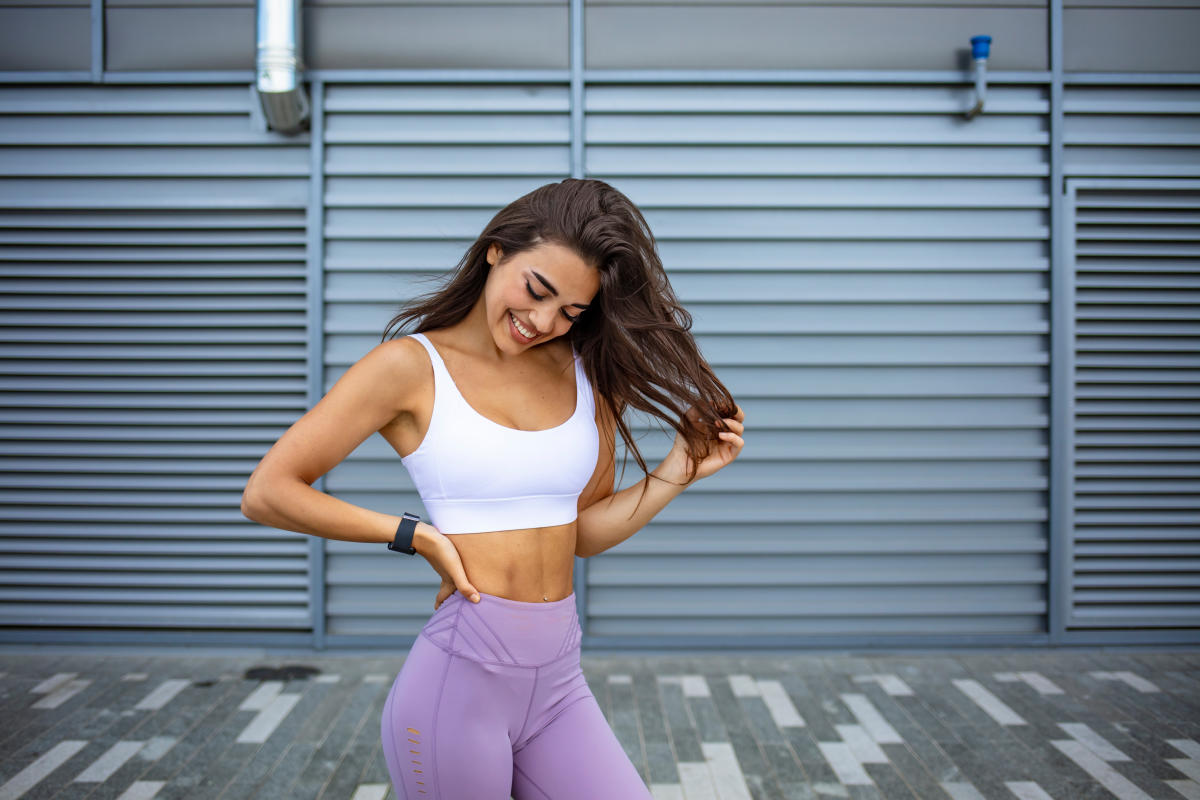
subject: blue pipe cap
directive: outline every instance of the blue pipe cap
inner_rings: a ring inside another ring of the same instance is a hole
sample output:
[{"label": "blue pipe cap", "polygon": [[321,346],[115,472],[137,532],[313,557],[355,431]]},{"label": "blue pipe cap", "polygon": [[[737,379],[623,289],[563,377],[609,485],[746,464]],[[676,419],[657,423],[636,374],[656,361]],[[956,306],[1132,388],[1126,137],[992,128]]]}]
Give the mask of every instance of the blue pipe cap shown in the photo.
[{"label": "blue pipe cap", "polygon": [[972,59],[988,59],[991,37],[986,35],[979,35],[971,38],[972,50]]}]

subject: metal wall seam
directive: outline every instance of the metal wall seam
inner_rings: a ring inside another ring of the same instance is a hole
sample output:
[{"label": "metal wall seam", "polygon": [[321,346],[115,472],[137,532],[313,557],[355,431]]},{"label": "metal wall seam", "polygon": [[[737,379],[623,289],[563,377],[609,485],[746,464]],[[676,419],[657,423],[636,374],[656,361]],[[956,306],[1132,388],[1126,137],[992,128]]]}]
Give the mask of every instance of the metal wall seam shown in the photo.
[{"label": "metal wall seam", "polygon": [[1064,227],[1063,58],[1063,0],[1051,0],[1050,39],[1051,70],[1050,97],[1050,181],[1049,194],[1051,218],[1050,243],[1051,272],[1050,279],[1050,401],[1048,472],[1049,486],[1048,509],[1047,630],[1052,643],[1056,644],[1062,641],[1069,583],[1069,560],[1066,539],[1070,530],[1071,376],[1071,357],[1073,334],[1073,321],[1070,316],[1073,305],[1067,298],[1073,286],[1067,273],[1067,261],[1070,257],[1065,234],[1069,229]]},{"label": "metal wall seam", "polygon": [[[324,81],[314,80],[311,85],[310,186],[307,214],[307,360],[308,366],[307,405],[310,409],[318,403],[324,394],[324,216]],[[312,535],[309,544],[309,575],[313,646],[317,650],[325,649],[325,616],[326,612],[325,573],[325,539]],[[314,481],[314,489],[324,491],[324,475]]]},{"label": "metal wall seam", "polygon": [[[583,179],[585,172],[584,132],[585,88],[583,78],[585,63],[584,13],[583,0],[570,0],[569,21],[570,95],[570,116],[571,177]],[[586,646],[589,636],[587,605],[588,596],[587,589],[588,559],[574,557],[573,590],[576,596],[576,606],[582,632],[581,644]]]},{"label": "metal wall seam", "polygon": [[90,9],[91,51],[91,83],[102,83],[104,76],[105,56],[104,21],[105,13],[104,0],[91,0]]}]

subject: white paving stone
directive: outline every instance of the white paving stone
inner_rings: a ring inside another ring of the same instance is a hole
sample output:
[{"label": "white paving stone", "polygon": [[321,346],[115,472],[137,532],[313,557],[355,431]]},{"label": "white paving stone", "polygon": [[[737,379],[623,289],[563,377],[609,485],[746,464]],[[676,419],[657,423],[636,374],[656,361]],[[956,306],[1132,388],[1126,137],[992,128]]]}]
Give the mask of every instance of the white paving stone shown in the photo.
[{"label": "white paving stone", "polygon": [[143,760],[150,761],[155,761],[160,758],[173,747],[177,740],[177,737],[159,736],[148,740],[138,753],[138,757]]},{"label": "white paving stone", "polygon": [[55,709],[90,685],[91,679],[78,679],[69,681],[45,696],[40,700],[34,703],[32,707],[38,709]]},{"label": "white paving stone", "polygon": [[[336,674],[324,674],[316,677],[315,682],[318,683],[335,683],[340,681],[340,675]],[[363,784],[369,786],[375,784]]]},{"label": "white paving stone", "polygon": [[[122,681],[131,682],[138,682],[148,680],[148,673],[127,673],[122,676]],[[145,782],[148,783],[155,783],[153,782]]]},{"label": "white paving stone", "polygon": [[117,800],[152,800],[162,788],[166,782],[158,781],[137,781],[132,784]]},{"label": "white paving stone", "polygon": [[764,702],[776,725],[781,728],[788,727],[805,727],[806,723],[792,702],[786,690],[778,680],[759,680],[758,685]]},{"label": "white paving stone", "polygon": [[914,692],[899,676],[892,674],[882,674],[878,676],[880,685],[887,694],[891,696],[913,696]]},{"label": "white paving stone", "polygon": [[363,677],[363,683],[385,683],[389,680],[389,676],[385,674],[379,674],[368,674]]},{"label": "white paving stone", "polygon": [[1097,756],[1086,745],[1074,740],[1052,740],[1051,744],[1058,749],[1120,800],[1154,800],[1151,797]]},{"label": "white paving stone", "polygon": [[1052,796],[1047,793],[1035,782],[1005,782],[1006,787],[1020,800],[1056,800]]},{"label": "white paving stone", "polygon": [[1130,671],[1118,671],[1113,674],[1118,678],[1140,692],[1147,693],[1157,693],[1161,691],[1157,686],[1148,680],[1141,677]]},{"label": "white paving stone", "polygon": [[953,679],[953,684],[999,724],[1004,725],[1010,725],[1027,724],[1023,718],[977,681],[972,679]]},{"label": "white paving stone", "polygon": [[1066,733],[1085,745],[1098,756],[1106,761],[1131,761],[1130,757],[1125,754],[1084,723],[1058,723],[1059,727],[1063,729]]},{"label": "white paving stone", "polygon": [[77,676],[77,673],[57,673],[41,682],[30,690],[31,693],[40,694],[48,694],[66,683]]},{"label": "white paving stone", "polygon": [[653,783],[649,786],[653,800],[686,800],[683,791],[683,787],[679,784]]},{"label": "white paving stone", "polygon": [[854,755],[849,744],[842,742],[817,742],[818,746],[826,760],[831,766],[841,783],[847,785],[873,785],[873,781]]},{"label": "white paving stone", "polygon": [[38,784],[48,775],[79,752],[87,744],[87,740],[67,740],[60,742],[15,775],[0,788],[0,800],[16,800]]},{"label": "white paving stone", "polygon": [[865,695],[853,693],[844,693],[839,696],[866,730],[873,740],[879,743],[903,743],[903,739],[898,733],[886,720]]},{"label": "white paving stone", "polygon": [[135,706],[135,710],[158,710],[162,708],[173,699],[185,688],[190,685],[190,681],[181,679],[170,679],[161,683]]},{"label": "white paving stone", "polygon": [[1190,758],[1195,759],[1200,759],[1200,744],[1191,739],[1169,739],[1167,742],[1181,752]]},{"label": "white paving stone", "polygon": [[359,784],[351,800],[383,800],[387,792],[388,785],[381,783],[371,783],[369,784]]},{"label": "white paving stone", "polygon": [[1063,690],[1047,678],[1039,673],[1032,671],[1028,671],[1018,673],[1019,677],[1039,693],[1043,695],[1057,695],[1064,694]]},{"label": "white paving stone", "polygon": [[239,706],[239,710],[249,710],[262,711],[281,693],[284,683],[277,681],[268,681],[263,683],[252,692]]},{"label": "white paving stone", "polygon": [[1179,794],[1188,800],[1200,800],[1200,783],[1189,780],[1166,780],[1164,782]]},{"label": "white paving stone", "polygon": [[987,800],[970,782],[941,782],[942,787],[953,800]]},{"label": "white paving stone", "polygon": [[711,693],[704,675],[682,675],[682,684],[684,695],[688,697],[710,697]]},{"label": "white paving stone", "polygon": [[869,735],[862,726],[849,724],[838,724],[834,726],[844,742],[849,745],[854,756],[861,763],[888,763],[888,758],[879,746]]},{"label": "white paving stone", "polygon": [[300,699],[300,694],[280,694],[272,700],[266,708],[262,709],[239,735],[236,741],[240,743],[261,743],[265,742]]},{"label": "white paving stone", "polygon": [[1196,782],[1200,782],[1200,760],[1192,759],[1166,759],[1168,763],[1184,774],[1191,780]]},{"label": "white paving stone", "polygon": [[859,683],[876,682],[889,696],[910,696],[914,694],[911,688],[898,676],[894,674],[871,674],[867,675],[854,675],[852,680]]},{"label": "white paving stone", "polygon": [[731,743],[725,742],[701,742],[701,748],[709,767],[720,800],[752,800],[750,791]]},{"label": "white paving stone", "polygon": [[679,762],[677,766],[680,777],[683,792],[687,800],[719,800],[707,762],[703,763],[687,762]]},{"label": "white paving stone", "polygon": [[105,781],[139,751],[146,742],[140,741],[128,741],[122,740],[113,745],[75,778],[74,782],[93,783],[99,783]]},{"label": "white paving stone", "polygon": [[613,684],[630,685],[632,684],[632,676],[627,674],[612,674],[608,676],[608,682]]},{"label": "white paving stone", "polygon": [[753,676],[743,674],[729,675],[729,682],[734,695],[738,697],[756,697],[762,695]]}]

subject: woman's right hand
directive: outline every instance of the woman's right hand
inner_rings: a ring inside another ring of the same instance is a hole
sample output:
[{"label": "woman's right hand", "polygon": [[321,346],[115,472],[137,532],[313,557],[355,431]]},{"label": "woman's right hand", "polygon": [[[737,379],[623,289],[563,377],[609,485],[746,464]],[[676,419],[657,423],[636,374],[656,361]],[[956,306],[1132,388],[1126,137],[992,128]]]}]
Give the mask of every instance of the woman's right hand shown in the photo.
[{"label": "woman's right hand", "polygon": [[456,587],[453,581],[443,577],[436,597],[434,606],[436,611],[444,601],[456,591]]},{"label": "woman's right hand", "polygon": [[474,602],[480,602],[479,594],[467,577],[459,554],[456,548],[447,536],[428,523],[420,522],[414,534],[414,546],[443,579],[435,603],[435,611],[444,600],[457,590]]}]

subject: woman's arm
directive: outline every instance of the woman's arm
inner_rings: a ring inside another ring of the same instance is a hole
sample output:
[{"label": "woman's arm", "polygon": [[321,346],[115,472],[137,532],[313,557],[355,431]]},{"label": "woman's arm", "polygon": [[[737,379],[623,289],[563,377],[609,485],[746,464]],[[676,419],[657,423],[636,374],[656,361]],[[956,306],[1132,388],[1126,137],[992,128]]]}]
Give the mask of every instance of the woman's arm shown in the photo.
[{"label": "woman's arm", "polygon": [[692,483],[715,472],[735,459],[744,443],[740,435],[743,431],[744,413],[739,407],[734,418],[724,420],[729,430],[718,432],[716,445],[702,462],[691,482],[686,482],[688,460],[685,441],[677,434],[673,448],[663,462],[636,484],[619,492],[613,493],[615,469],[615,424],[605,402],[600,402],[597,416],[601,439],[600,455],[596,471],[580,499],[575,554],[582,557],[590,557],[613,547],[630,537],[643,527],[673,499]]},{"label": "woman's arm", "polygon": [[[314,407],[296,421],[267,452],[250,476],[242,496],[242,513],[248,518],[268,526],[337,540],[384,543],[392,541],[401,517],[359,507],[312,488],[311,484],[347,457],[361,442],[401,414],[410,411],[422,382],[413,377],[428,369],[432,381],[432,369],[419,344],[402,338],[381,343],[354,363]],[[414,539],[424,539],[421,524]]]}]

